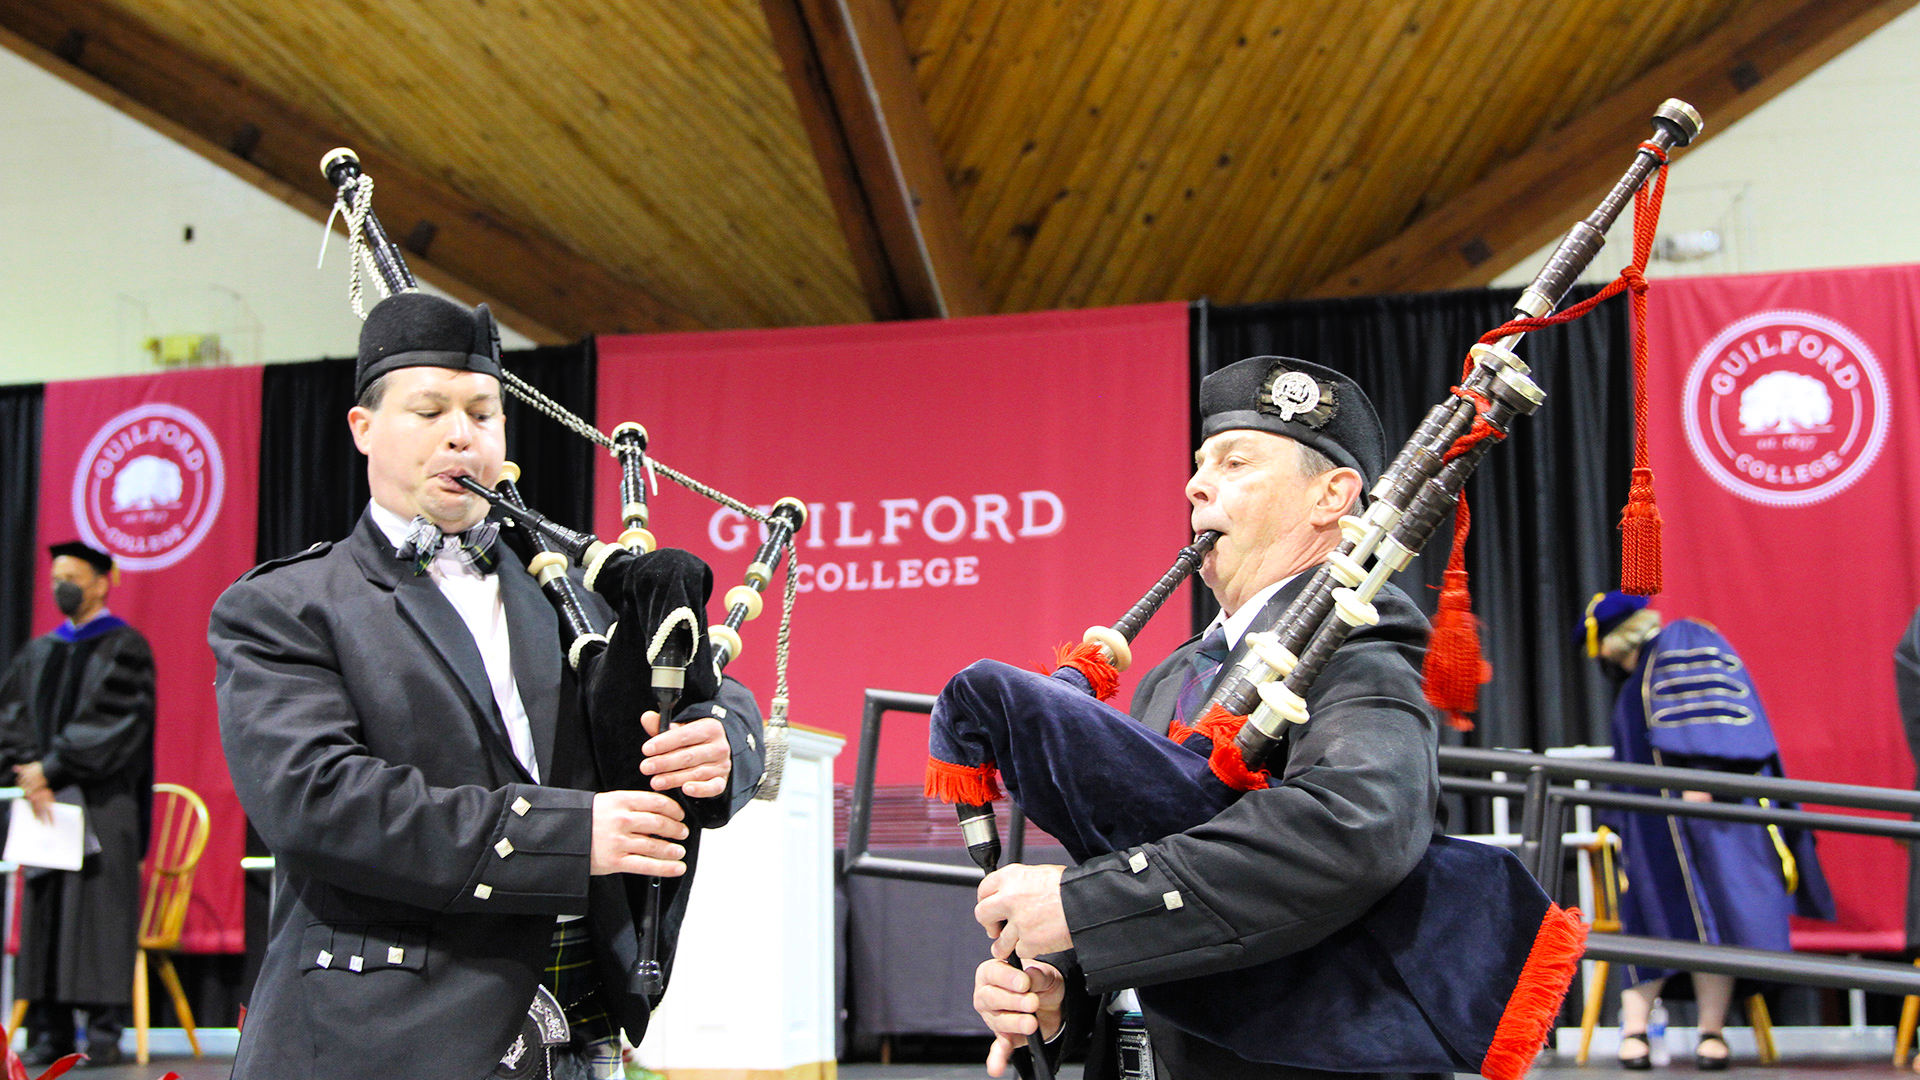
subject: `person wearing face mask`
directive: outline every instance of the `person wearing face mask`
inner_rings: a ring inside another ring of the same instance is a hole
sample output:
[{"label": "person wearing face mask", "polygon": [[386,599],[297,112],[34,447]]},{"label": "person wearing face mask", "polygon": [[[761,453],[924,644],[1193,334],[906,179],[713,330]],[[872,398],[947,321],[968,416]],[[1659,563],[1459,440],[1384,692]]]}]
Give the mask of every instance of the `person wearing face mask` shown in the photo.
[{"label": "person wearing face mask", "polygon": [[27,1064],[45,1065],[76,1049],[75,1010],[86,1011],[89,1066],[112,1065],[120,1060],[119,1040],[130,1010],[139,910],[139,864],[147,845],[150,825],[156,671],[146,638],[106,608],[114,565],[109,555],[76,541],[51,546],[53,599],[66,620],[51,632],[31,641],[14,659],[0,685],[0,769],[17,783],[39,818],[49,819],[55,801],[82,804],[89,833],[100,843],[77,872],[28,868],[25,872],[16,996],[29,1002]]},{"label": "person wearing face mask", "polygon": [[[1220,992],[1226,979],[1321,943],[1357,919],[1409,874],[1433,838],[1439,796],[1436,717],[1423,699],[1420,670],[1429,624],[1404,593],[1388,584],[1375,600],[1380,622],[1357,629],[1336,652],[1306,699],[1313,719],[1272,766],[1271,783],[1242,797],[1203,825],[1072,867],[1009,865],[985,877],[975,917],[996,939],[994,953],[1037,957],[1022,971],[992,959],[976,970],[974,1006],[996,1037],[988,1061],[990,1075],[1003,1075],[1013,1049],[1038,1031],[1050,1055],[1089,1033],[1088,1080],[1142,1077],[1181,1080],[1266,1080],[1335,1075],[1245,1057],[1227,1042],[1246,1048],[1262,1041],[1251,1003]],[[1212,626],[1152,669],[1136,687],[1130,713],[1158,733],[1198,720],[1214,687],[1249,648],[1248,633],[1271,629],[1341,539],[1340,524],[1387,463],[1384,434],[1370,401],[1350,378],[1317,364],[1264,355],[1239,361],[1207,376],[1199,392],[1203,437],[1186,491],[1193,530],[1222,533],[1199,570],[1222,610]],[[1230,1036],[1203,1037],[1174,1022],[1160,1006],[1202,997]]]}]

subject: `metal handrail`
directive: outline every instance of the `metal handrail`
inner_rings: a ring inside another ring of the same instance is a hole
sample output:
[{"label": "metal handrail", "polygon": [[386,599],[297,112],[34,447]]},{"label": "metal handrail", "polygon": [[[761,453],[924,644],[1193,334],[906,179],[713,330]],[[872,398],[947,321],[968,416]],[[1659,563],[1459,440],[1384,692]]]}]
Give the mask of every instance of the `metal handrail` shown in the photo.
[{"label": "metal handrail", "polygon": [[[935,700],[934,695],[874,689],[865,690],[855,782],[850,801],[843,874],[934,883],[975,886],[985,877],[979,867],[877,856],[869,851],[872,806],[877,769],[878,750],[884,717],[889,712],[930,714]],[[1009,864],[1023,861],[1026,819],[1016,804],[1010,808],[1004,862]]]},{"label": "metal handrail", "polygon": [[[1531,873],[1555,893],[1562,863],[1563,819],[1569,804],[1883,836],[1897,840],[1920,840],[1920,821],[1693,800],[1573,785],[1578,781],[1658,791],[1691,791],[1920,816],[1920,792],[1546,755],[1521,751],[1442,747],[1438,751],[1444,793],[1521,799],[1520,856]],[[1612,933],[1592,933],[1587,940],[1587,959],[1777,981],[1909,995],[1920,994],[1920,968],[1890,962],[1743,948]],[[844,874],[958,885],[977,885],[982,873],[966,866],[875,856],[868,850],[874,786],[883,717],[888,712],[929,713],[935,699],[929,695],[870,689],[866,692],[858,765],[850,809]],[[1025,821],[1015,806],[1012,811],[1007,863],[1021,860]],[[1500,781],[1452,773],[1503,773],[1525,779]]]},{"label": "metal handrail", "polygon": [[1587,937],[1585,959],[1694,972],[1710,972],[1773,981],[1908,995],[1920,993],[1920,969],[1904,963],[1755,949],[1622,934],[1595,932]]},{"label": "metal handrail", "polygon": [[1667,790],[1690,790],[1884,811],[1906,815],[1920,815],[1920,791],[1779,778],[1708,770],[1550,756],[1524,751],[1444,747],[1439,749],[1440,768],[1466,772],[1524,773],[1541,768],[1551,780],[1578,780]]}]

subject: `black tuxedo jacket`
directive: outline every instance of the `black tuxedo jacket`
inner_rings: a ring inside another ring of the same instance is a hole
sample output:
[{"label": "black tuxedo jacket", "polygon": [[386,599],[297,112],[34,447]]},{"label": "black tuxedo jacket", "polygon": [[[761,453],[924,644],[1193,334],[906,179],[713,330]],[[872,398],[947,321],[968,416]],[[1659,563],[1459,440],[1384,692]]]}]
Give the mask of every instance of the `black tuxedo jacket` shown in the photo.
[{"label": "black tuxedo jacket", "polygon": [[[648,1002],[626,990],[637,946],[636,917],[621,875],[590,877],[591,802],[599,789],[574,679],[562,657],[557,616],[529,574],[511,559],[499,571],[517,686],[530,722],[540,783],[514,757],[474,638],[433,580],[399,559],[368,514],[349,539],[256,568],[225,592],[213,610],[210,632],[223,745],[239,799],[276,860],[277,894],[267,949],[237,1054],[234,1076],[280,1079],[391,1075],[472,1080],[488,1075],[517,1031],[548,959],[556,915],[588,916],[608,1007],[636,1042],[645,1028]],[[739,684],[728,684],[724,720],[735,752],[730,793],[700,803],[689,816],[688,866],[695,862],[698,823],[719,824],[752,795],[760,775],[756,708]],[[666,879],[670,923],[685,909],[684,879]],[[604,786],[641,788],[637,775]]]}]

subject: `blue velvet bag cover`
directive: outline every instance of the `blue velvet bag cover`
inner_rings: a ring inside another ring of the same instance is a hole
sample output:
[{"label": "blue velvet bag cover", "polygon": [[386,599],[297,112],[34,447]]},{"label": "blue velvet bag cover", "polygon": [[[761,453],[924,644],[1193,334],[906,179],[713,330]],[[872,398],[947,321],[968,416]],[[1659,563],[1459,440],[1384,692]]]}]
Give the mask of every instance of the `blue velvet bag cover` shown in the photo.
[{"label": "blue velvet bag cover", "polygon": [[[1487,845],[1437,836],[1409,877],[1359,919],[1306,951],[1245,968],[1137,989],[1144,1006],[1186,1031],[1251,1060],[1301,1068],[1374,1072],[1473,1071],[1497,1080],[1524,1076],[1550,1028],[1581,953],[1585,930],[1576,913],[1557,908],[1510,853]],[[1241,796],[1210,768],[1211,742],[1202,734],[1177,743],[1089,695],[1087,677],[1068,667],[1050,677],[983,659],[955,676],[936,699],[931,721],[929,793],[958,802],[989,802],[1000,782],[1030,820],[1058,840],[1077,862],[1198,827]],[[1209,1003],[1235,1001],[1230,1011]]]}]

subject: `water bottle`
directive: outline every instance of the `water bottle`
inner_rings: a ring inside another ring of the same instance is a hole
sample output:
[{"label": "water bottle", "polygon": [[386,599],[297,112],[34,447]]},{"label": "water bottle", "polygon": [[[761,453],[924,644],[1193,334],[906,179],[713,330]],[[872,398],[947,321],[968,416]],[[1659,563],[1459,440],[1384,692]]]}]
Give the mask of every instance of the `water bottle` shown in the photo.
[{"label": "water bottle", "polygon": [[1650,1062],[1653,1067],[1663,1068],[1669,1065],[1671,1056],[1667,1038],[1668,1016],[1663,1000],[1657,998],[1649,1014],[1647,1037],[1650,1054]]}]

